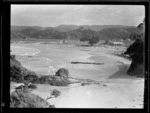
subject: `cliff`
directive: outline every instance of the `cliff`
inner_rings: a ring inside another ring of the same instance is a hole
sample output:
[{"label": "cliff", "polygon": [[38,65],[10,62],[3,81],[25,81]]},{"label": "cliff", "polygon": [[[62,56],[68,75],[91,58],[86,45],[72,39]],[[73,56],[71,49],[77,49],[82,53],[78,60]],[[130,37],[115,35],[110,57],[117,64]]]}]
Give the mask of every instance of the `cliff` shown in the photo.
[{"label": "cliff", "polygon": [[144,59],[144,41],[145,35],[144,37],[145,30],[144,32],[145,28],[145,24],[143,23],[141,24],[139,24],[137,28],[139,32],[134,35],[135,38],[136,36],[136,41],[126,49],[128,50],[123,54],[125,54],[129,55],[132,60],[132,62],[127,72],[127,74],[133,76],[144,77],[144,63],[143,65]]}]

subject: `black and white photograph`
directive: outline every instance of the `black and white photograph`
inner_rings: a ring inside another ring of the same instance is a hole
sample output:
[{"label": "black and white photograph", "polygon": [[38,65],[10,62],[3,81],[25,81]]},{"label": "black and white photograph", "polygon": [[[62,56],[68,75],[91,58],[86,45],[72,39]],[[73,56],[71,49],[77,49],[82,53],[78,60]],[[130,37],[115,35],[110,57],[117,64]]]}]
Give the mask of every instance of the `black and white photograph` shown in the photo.
[{"label": "black and white photograph", "polygon": [[132,109],[133,108],[144,109],[144,86],[145,82],[144,75],[144,58],[145,26],[145,5],[124,5],[84,4],[11,4],[10,19],[10,108],[101,108],[111,108],[115,109],[126,108]]}]

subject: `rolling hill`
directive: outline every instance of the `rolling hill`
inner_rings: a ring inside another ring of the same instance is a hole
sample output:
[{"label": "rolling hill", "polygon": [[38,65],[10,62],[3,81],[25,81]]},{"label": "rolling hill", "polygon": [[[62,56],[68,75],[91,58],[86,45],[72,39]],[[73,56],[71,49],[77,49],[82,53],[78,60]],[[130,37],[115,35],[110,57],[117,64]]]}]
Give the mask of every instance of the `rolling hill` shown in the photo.
[{"label": "rolling hill", "polygon": [[118,40],[119,39],[123,39],[130,38],[131,33],[136,32],[136,27],[132,26],[111,25],[91,25],[93,26],[85,25],[81,26],[73,25],[59,25],[61,26],[53,27],[49,27],[31,26],[11,26],[11,39],[28,39],[32,38],[39,39],[67,39],[84,41],[88,41],[92,36],[92,35],[96,35],[100,38],[99,39],[107,40],[114,39]]}]

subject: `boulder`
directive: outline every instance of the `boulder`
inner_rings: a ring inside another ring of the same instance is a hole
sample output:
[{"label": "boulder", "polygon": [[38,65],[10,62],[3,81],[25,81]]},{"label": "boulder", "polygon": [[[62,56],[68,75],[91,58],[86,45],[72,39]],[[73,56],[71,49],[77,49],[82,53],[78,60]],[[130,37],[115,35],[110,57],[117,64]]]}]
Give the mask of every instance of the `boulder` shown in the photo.
[{"label": "boulder", "polygon": [[81,86],[89,85],[92,84],[88,82],[86,83],[81,83]]},{"label": "boulder", "polygon": [[61,68],[56,72],[55,76],[62,78],[60,79],[63,80],[68,80],[69,76],[70,77],[68,69],[62,68]]}]

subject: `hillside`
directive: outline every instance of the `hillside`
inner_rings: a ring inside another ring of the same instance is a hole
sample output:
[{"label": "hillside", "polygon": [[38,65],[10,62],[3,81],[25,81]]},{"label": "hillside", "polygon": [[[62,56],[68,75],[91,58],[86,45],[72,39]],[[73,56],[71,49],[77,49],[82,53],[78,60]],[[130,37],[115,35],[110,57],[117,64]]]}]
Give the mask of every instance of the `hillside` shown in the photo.
[{"label": "hillside", "polygon": [[94,25],[90,26],[86,25],[81,26],[71,25],[59,25],[61,26],[53,27],[47,27],[31,26],[11,26],[11,39],[30,39],[34,38],[39,39],[68,39],[75,40],[86,41],[90,39],[92,35],[96,35],[101,39],[105,40],[116,39],[116,40],[121,39],[131,38],[132,40],[131,33],[131,32],[135,31],[136,33],[136,27],[130,26],[111,25]]}]

